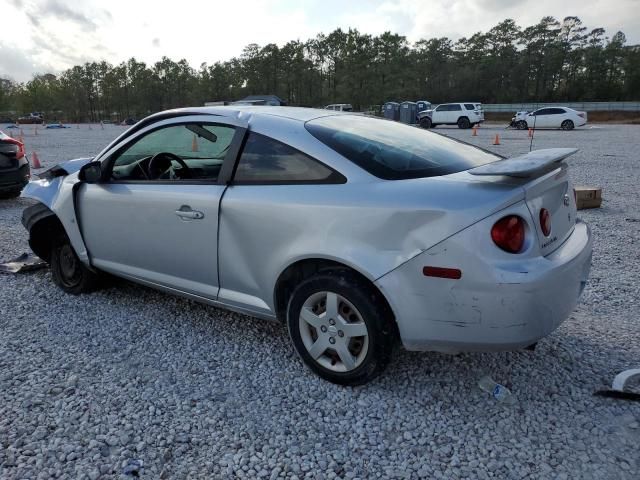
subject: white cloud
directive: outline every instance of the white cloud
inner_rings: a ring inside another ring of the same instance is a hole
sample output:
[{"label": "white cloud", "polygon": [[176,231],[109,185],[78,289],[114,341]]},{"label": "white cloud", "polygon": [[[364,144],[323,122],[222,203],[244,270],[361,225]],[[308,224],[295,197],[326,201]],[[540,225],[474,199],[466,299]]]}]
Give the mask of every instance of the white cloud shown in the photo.
[{"label": "white cloud", "polygon": [[80,62],[103,59],[116,64],[133,56],[148,63],[153,63],[164,55],[174,59],[186,58],[196,69],[202,62],[212,63],[240,55],[244,46],[254,42],[259,44],[274,43],[281,45],[290,40],[310,38],[321,32],[327,33],[336,28],[356,27],[362,32],[378,34],[388,30],[405,35],[411,42],[423,38],[446,36],[455,39],[489,29],[506,18],[513,18],[521,27],[536,23],[547,14],[560,19],[569,15],[578,15],[589,28],[604,27],[610,36],[620,29],[626,33],[629,43],[640,43],[640,2],[636,0],[617,0],[613,9],[610,0],[522,0],[332,0],[262,0],[229,2],[200,0],[184,0],[170,4],[149,0],[124,0],[68,2],[61,0],[11,0],[1,8],[4,18],[11,18],[11,22],[3,22],[2,49],[13,54],[0,56],[0,75],[8,75],[19,80],[27,80],[33,72],[41,72],[43,68],[60,71]]}]

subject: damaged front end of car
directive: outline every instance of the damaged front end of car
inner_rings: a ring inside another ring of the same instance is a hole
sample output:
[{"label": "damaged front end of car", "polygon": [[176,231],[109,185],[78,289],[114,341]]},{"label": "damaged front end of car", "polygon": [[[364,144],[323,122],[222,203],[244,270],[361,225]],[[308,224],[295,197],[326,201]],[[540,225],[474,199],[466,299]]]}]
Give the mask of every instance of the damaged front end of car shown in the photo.
[{"label": "damaged front end of car", "polygon": [[66,235],[69,239],[80,260],[89,266],[89,257],[79,227],[75,207],[75,191],[80,182],[78,178],[78,173],[82,166],[90,162],[93,158],[80,158],[58,164],[38,175],[39,179],[32,179],[23,190],[21,196],[39,202],[23,210],[22,223],[29,233],[29,243],[33,251],[45,261],[49,261],[50,245],[54,238],[59,235]]}]

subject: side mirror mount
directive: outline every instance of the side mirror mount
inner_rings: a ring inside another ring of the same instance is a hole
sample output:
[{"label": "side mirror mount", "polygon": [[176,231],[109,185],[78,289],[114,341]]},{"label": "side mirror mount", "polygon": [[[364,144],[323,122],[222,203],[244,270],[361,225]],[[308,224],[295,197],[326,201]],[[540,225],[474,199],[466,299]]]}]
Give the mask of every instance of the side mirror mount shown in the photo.
[{"label": "side mirror mount", "polygon": [[81,167],[78,177],[80,181],[87,183],[96,183],[100,181],[102,177],[101,163],[97,161],[93,161]]}]

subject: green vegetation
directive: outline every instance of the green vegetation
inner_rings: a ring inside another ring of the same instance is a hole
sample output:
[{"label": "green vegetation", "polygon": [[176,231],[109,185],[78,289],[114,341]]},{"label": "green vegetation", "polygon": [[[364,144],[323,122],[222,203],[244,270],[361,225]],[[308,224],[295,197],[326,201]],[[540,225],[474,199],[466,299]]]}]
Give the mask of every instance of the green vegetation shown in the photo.
[{"label": "green vegetation", "polygon": [[196,71],[184,59],[176,62],[165,57],[151,66],[132,58],[116,66],[103,62],[75,66],[58,75],[40,74],[22,85],[0,78],[0,110],[17,112],[42,111],[50,118],[78,121],[139,117],[168,108],[202,104],[206,101],[238,99],[251,94],[276,94],[293,105],[320,106],[330,103],[351,103],[358,110],[390,100],[425,99],[435,102],[470,100],[488,103],[539,101],[615,101],[640,99],[640,45],[627,46],[624,34],[619,31],[609,39],[602,28],[588,30],[577,17],[567,17],[561,22],[546,16],[538,24],[522,29],[512,20],[505,20],[486,33],[478,33],[454,42],[447,38],[423,39],[411,45],[404,36],[387,32],[379,36],[340,30],[305,41],[290,41],[285,46],[249,44],[239,57],[209,65],[205,63]]}]

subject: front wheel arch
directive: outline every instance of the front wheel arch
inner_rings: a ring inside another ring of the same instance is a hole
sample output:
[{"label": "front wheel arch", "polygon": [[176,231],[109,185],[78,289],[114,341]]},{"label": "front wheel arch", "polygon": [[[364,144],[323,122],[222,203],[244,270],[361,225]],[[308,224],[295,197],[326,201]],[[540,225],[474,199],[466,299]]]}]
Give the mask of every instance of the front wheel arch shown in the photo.
[{"label": "front wheel arch", "polygon": [[22,217],[22,222],[29,233],[29,244],[32,250],[35,254],[46,262],[50,264],[53,245],[53,241],[61,235],[65,234],[65,230],[58,216],[45,205],[40,203],[24,209]]}]

